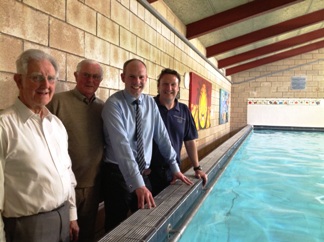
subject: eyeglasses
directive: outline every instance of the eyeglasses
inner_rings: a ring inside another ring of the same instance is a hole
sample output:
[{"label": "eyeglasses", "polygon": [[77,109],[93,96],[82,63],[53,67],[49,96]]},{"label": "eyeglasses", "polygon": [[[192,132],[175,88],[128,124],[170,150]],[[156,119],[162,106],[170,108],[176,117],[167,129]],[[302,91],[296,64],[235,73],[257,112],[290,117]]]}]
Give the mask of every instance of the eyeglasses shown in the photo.
[{"label": "eyeglasses", "polygon": [[102,76],[97,74],[92,74],[84,72],[80,74],[82,75],[82,76],[87,79],[93,78],[95,81],[100,81],[102,80]]},{"label": "eyeglasses", "polygon": [[46,77],[40,74],[33,74],[27,77],[34,82],[42,82],[46,80],[46,78],[49,83],[54,83],[57,79],[57,77],[55,76],[48,76]]}]

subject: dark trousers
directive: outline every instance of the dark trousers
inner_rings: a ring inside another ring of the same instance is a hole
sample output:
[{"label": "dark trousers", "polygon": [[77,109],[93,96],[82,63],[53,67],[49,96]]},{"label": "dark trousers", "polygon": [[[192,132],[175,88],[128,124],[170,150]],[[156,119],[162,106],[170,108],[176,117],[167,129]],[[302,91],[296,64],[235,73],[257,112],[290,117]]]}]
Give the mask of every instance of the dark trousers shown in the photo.
[{"label": "dark trousers", "polygon": [[172,175],[171,171],[167,165],[151,165],[150,170],[151,168],[151,175],[150,173],[149,178],[152,188],[152,195],[155,196],[157,195],[168,186],[169,186],[171,181],[172,181]]},{"label": "dark trousers", "polygon": [[4,227],[6,239],[7,242],[22,242],[20,241],[29,242],[69,242],[69,227],[70,223],[69,218],[69,205],[67,201],[64,205],[50,212],[47,212],[34,215],[15,218],[7,218],[3,217]]},{"label": "dark trousers", "polygon": [[[137,196],[135,192],[129,192],[128,188],[122,174],[117,165],[109,163],[104,163],[103,168],[103,190],[104,194],[105,216],[105,231],[109,232],[117,226],[128,217],[130,211],[132,213],[138,210]],[[151,190],[150,182],[147,176],[143,176],[144,181],[147,188]]]},{"label": "dark trousers", "polygon": [[95,241],[95,228],[97,215],[98,211],[100,191],[100,188],[97,184],[97,186],[85,188],[75,188],[76,196],[76,201],[78,217],[78,224],[80,229],[78,242],[91,242]]}]

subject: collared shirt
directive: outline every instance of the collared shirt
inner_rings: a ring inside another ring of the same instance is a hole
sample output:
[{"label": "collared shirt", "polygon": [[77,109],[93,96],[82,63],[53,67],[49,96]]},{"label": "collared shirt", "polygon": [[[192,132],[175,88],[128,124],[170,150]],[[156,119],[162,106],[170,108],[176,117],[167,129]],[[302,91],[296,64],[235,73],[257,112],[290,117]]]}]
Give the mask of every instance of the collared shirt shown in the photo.
[{"label": "collared shirt", "polygon": [[[77,220],[74,188],[76,184],[75,178],[71,168],[71,161],[68,154],[67,133],[61,121],[47,110],[46,116],[42,119],[28,108],[18,99],[14,105],[1,113],[0,120],[0,177],[4,177],[0,184],[0,205],[1,215],[7,217],[18,217],[31,215],[50,211],[62,205],[65,201],[69,200],[70,204],[70,220]],[[0,223],[0,239],[3,232],[4,231]]]},{"label": "collared shirt", "polygon": [[92,187],[99,184],[99,175],[103,152],[104,143],[103,126],[101,114],[104,102],[94,96],[89,100],[75,88],[72,90],[55,94],[51,101],[47,106],[49,110],[61,120],[65,127],[68,133],[69,154],[72,161],[72,168],[77,181],[77,188],[83,188]]},{"label": "collared shirt", "polygon": [[[182,146],[184,141],[194,140],[198,138],[198,134],[193,117],[188,107],[184,104],[179,102],[176,98],[174,107],[169,110],[163,105],[159,102],[159,95],[154,98],[158,106],[160,113],[165,125],[169,135],[172,145],[175,150],[177,154],[177,161],[179,165],[181,161],[180,158]],[[161,165],[165,163],[162,155],[160,154],[158,146],[154,142],[153,149],[153,157],[154,163]]]},{"label": "collared shirt", "polygon": [[[136,127],[135,120],[135,106],[132,102],[136,99],[124,90],[116,93],[109,97],[104,106],[102,114],[104,125],[104,131],[106,146],[104,161],[116,164],[118,164],[121,171],[130,191],[132,191],[140,187],[145,185],[143,178],[140,174],[135,158],[137,154],[136,148],[135,131]],[[141,111],[142,111],[143,139],[145,154],[146,168],[149,168],[152,154],[152,141],[154,140],[160,148],[161,153],[165,158],[166,162],[170,165],[172,172],[178,172],[180,171],[176,161],[176,154],[170,143],[167,131],[164,125],[155,102],[153,98],[145,94],[141,94],[139,98]]]}]

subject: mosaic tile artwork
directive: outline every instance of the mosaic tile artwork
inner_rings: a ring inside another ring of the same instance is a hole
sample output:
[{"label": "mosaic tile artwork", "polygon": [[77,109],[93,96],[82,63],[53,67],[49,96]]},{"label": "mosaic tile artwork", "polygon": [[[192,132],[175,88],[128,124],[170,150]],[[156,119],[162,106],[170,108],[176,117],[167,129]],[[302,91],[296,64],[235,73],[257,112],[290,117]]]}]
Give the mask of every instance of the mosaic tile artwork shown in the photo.
[{"label": "mosaic tile artwork", "polygon": [[282,99],[256,98],[249,98],[247,102],[248,102],[248,105],[308,105],[313,106],[320,105],[324,105],[324,99]]}]

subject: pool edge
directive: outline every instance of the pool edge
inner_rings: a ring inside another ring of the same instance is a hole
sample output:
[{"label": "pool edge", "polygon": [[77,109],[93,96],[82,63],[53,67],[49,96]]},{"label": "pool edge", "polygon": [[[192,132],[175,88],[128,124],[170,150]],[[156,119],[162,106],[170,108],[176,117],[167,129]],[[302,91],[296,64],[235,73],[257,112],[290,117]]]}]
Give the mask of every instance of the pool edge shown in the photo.
[{"label": "pool edge", "polygon": [[168,187],[155,197],[157,207],[153,209],[145,209],[139,210],[120,224],[120,225],[100,239],[99,242],[118,241],[143,241],[158,242],[171,240],[175,242],[181,234],[182,228],[177,226],[180,221],[184,221],[189,218],[188,210],[194,209],[194,203],[198,200],[202,200],[206,195],[206,191],[212,184],[212,180],[216,179],[226,163],[253,129],[252,125],[247,125],[200,161],[201,165],[208,175],[210,182],[205,189],[202,186],[202,181],[194,178],[194,171],[191,169],[184,174],[190,178],[195,183],[191,186],[188,186],[179,181],[174,185]]}]

